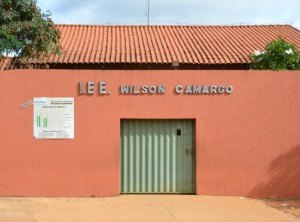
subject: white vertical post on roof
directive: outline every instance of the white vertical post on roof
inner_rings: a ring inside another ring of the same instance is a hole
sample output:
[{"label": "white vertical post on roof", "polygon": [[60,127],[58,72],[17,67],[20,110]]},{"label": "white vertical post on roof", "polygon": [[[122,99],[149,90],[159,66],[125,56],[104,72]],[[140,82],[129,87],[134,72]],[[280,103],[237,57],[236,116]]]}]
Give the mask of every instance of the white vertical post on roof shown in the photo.
[{"label": "white vertical post on roof", "polygon": [[148,4],[147,15],[147,24],[149,27],[150,21],[150,0],[148,0]]}]

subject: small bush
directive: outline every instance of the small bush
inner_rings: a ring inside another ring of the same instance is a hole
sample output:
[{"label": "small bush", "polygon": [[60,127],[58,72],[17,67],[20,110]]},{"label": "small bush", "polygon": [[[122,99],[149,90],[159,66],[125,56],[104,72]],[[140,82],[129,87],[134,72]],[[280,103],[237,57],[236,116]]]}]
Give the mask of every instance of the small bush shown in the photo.
[{"label": "small bush", "polygon": [[256,50],[250,57],[250,68],[256,70],[300,70],[300,54],[297,50],[295,45],[287,42],[282,38],[273,41],[268,44],[263,51]]}]

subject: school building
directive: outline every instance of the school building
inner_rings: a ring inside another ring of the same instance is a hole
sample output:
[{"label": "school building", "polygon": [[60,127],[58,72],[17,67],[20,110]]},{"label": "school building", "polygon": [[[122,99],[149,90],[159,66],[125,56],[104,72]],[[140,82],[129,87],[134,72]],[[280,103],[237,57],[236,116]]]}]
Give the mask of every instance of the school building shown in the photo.
[{"label": "school building", "polygon": [[274,198],[300,197],[300,75],[300,71],[257,71],[249,69],[249,55],[256,50],[262,50],[268,42],[281,37],[300,48],[300,30],[288,25],[216,26],[105,26],[83,25],[58,25],[61,35],[61,55],[54,55],[28,60],[28,65],[17,63],[12,59],[7,59],[1,64],[0,79],[1,92],[0,125],[0,196],[69,196],[73,197],[106,196],[134,193],[221,195]]}]

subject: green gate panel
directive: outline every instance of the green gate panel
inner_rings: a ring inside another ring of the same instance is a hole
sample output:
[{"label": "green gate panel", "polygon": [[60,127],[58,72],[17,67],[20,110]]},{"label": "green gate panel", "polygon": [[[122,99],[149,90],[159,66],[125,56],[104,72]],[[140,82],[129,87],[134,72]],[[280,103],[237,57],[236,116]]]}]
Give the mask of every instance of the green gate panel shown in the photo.
[{"label": "green gate panel", "polygon": [[121,127],[121,193],[195,193],[195,188],[194,179],[195,175],[194,138],[194,120],[122,120]]}]

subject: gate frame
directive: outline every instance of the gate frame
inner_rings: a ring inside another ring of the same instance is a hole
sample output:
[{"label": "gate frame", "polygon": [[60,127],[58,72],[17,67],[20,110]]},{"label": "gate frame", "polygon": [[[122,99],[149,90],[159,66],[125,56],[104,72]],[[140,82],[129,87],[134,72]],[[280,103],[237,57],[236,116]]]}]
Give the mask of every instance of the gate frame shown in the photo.
[{"label": "gate frame", "polygon": [[[122,166],[121,162],[122,156],[122,146],[121,142],[122,134],[122,122],[125,120],[192,120],[193,124],[193,135],[194,141],[193,139],[194,158],[193,156],[194,162],[194,193],[187,194],[173,193],[158,193],[156,194],[167,195],[198,195],[197,182],[197,172],[198,174],[197,165],[197,138],[196,140],[197,132],[196,133],[197,125],[197,118],[194,117],[190,118],[185,117],[183,118],[142,118],[124,117],[119,119],[119,195],[125,195],[129,193],[123,193],[121,192],[122,184]],[[154,194],[156,193],[130,193],[130,195],[149,195]]]}]

